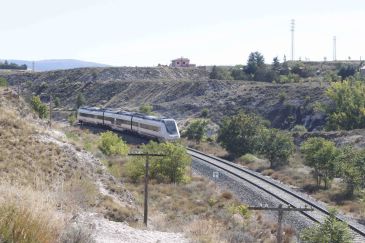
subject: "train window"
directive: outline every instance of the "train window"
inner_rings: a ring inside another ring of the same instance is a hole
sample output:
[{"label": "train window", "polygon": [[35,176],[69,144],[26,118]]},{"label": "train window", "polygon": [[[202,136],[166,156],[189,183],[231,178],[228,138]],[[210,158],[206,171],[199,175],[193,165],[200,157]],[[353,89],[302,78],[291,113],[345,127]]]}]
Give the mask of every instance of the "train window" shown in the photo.
[{"label": "train window", "polygon": [[122,125],[122,124],[126,125],[130,125],[130,120],[117,119],[116,122],[117,125]]},{"label": "train window", "polygon": [[79,116],[84,117],[91,118],[95,118],[95,116],[91,114],[81,113],[79,113]]},{"label": "train window", "polygon": [[169,134],[176,134],[177,132],[177,130],[176,125],[174,121],[164,121],[166,128],[166,129]]},{"label": "train window", "polygon": [[158,132],[160,129],[159,127],[147,124],[140,123],[140,127],[144,129],[150,130]]}]

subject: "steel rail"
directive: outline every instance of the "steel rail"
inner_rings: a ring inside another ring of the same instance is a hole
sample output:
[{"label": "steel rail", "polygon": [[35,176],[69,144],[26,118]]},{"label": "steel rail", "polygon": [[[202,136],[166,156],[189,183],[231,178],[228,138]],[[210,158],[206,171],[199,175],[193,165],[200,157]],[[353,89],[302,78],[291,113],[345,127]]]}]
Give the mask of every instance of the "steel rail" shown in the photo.
[{"label": "steel rail", "polygon": [[[205,162],[213,165],[241,179],[262,190],[279,200],[293,207],[295,207],[293,204],[279,196],[257,184],[253,182],[248,179],[236,174],[229,170],[207,160],[203,158],[205,157],[217,161],[235,169],[239,171],[250,175],[272,186],[277,188],[282,191],[296,198],[321,212],[326,215],[330,215],[328,211],[317,204],[308,200],[297,194],[278,184],[271,181],[263,176],[256,173],[247,169],[220,158],[210,155],[206,154],[202,152],[191,148],[187,148],[187,150],[196,153],[200,155],[198,156],[191,154],[190,155],[201,160]],[[355,231],[358,234],[365,237],[365,232],[348,222],[336,216],[339,221],[347,223],[351,230]],[[305,212],[299,212],[313,221],[320,223],[317,219]]]}]

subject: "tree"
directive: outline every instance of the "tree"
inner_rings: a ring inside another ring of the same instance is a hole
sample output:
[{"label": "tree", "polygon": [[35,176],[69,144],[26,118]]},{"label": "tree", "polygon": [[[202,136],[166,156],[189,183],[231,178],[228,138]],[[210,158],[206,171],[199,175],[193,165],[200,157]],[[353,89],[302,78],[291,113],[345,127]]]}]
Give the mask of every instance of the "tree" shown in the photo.
[{"label": "tree", "polygon": [[0,87],[7,87],[8,86],[8,82],[7,79],[6,79],[2,77],[0,77]]},{"label": "tree", "polygon": [[338,130],[342,129],[349,130],[365,128],[365,84],[359,81],[352,82],[348,80],[344,80],[346,81],[332,83],[330,87],[326,90],[326,94],[332,101],[334,105],[325,106],[325,110],[328,115],[327,124],[327,130]]},{"label": "tree", "polygon": [[[188,166],[191,162],[191,157],[187,153],[185,148],[181,145],[167,142],[163,143],[150,142],[150,143],[142,147],[143,152],[156,153],[166,155],[163,157],[150,157],[150,178],[155,179],[160,182],[179,183],[185,181],[186,179],[187,170]],[[144,175],[144,164],[145,158],[139,157],[127,162],[126,169],[127,175],[135,181],[140,178]]]},{"label": "tree", "polygon": [[314,227],[307,228],[302,232],[301,236],[301,240],[306,243],[352,243],[353,237],[350,232],[348,225],[344,222],[339,221],[336,217],[336,210],[332,209],[329,212],[329,217],[328,215],[322,224],[313,226]]},{"label": "tree", "polygon": [[274,168],[280,165],[288,164],[288,158],[293,154],[295,146],[294,147],[293,139],[290,134],[280,131],[276,129],[263,129],[261,136],[261,142],[260,151],[270,162],[270,168]]},{"label": "tree", "polygon": [[252,75],[254,75],[259,68],[263,68],[265,64],[264,63],[264,56],[260,53],[256,51],[257,52],[254,52],[250,53],[245,70],[246,73]]},{"label": "tree", "polygon": [[357,150],[351,147],[346,147],[341,150],[341,154],[337,157],[338,171],[339,176],[341,177],[346,184],[346,193],[349,198],[353,197],[354,191],[364,186],[365,172],[365,150]]},{"label": "tree", "polygon": [[217,140],[221,143],[222,146],[234,156],[238,157],[247,153],[253,153],[257,150],[259,140],[260,132],[264,127],[264,121],[260,118],[254,115],[250,115],[240,112],[239,114],[229,118],[224,118],[220,127]]},{"label": "tree", "polygon": [[313,168],[314,170],[314,176],[316,180],[318,188],[321,184],[323,178],[325,190],[327,189],[331,180],[333,179],[336,173],[336,159],[339,154],[339,150],[336,147],[334,143],[323,138],[316,137],[312,137],[305,141],[301,147],[301,151],[304,156],[305,160],[305,164]]},{"label": "tree", "polygon": [[140,106],[139,110],[142,114],[143,113],[150,115],[154,113],[152,111],[153,107],[153,106],[149,104],[144,104]]},{"label": "tree", "polygon": [[279,74],[281,69],[281,65],[279,61],[278,57],[274,57],[273,60],[272,66],[272,70],[278,74]]},{"label": "tree", "polygon": [[42,119],[47,117],[48,113],[47,106],[41,102],[40,97],[38,96],[33,96],[31,101],[31,105],[34,110],[35,111],[36,111],[39,117],[40,118]]},{"label": "tree", "polygon": [[200,119],[192,122],[188,127],[185,133],[188,139],[193,140],[195,140],[197,143],[201,141],[206,133],[207,129],[208,122],[205,120],[200,120]]},{"label": "tree", "polygon": [[350,76],[352,76],[356,73],[356,69],[355,67],[351,65],[346,65],[348,66],[342,66],[338,72],[338,75],[341,76],[342,80],[344,80]]},{"label": "tree", "polygon": [[84,105],[85,103],[85,98],[83,94],[81,93],[79,93],[77,97],[76,103],[76,107],[77,109]]},{"label": "tree", "polygon": [[237,65],[231,69],[231,74],[230,74],[233,79],[236,80],[248,80],[249,78],[246,73],[245,73],[242,65]]},{"label": "tree", "polygon": [[233,79],[231,75],[231,74],[227,68],[213,66],[212,70],[210,74],[210,79],[227,80],[231,80]]},{"label": "tree", "polygon": [[105,132],[101,133],[100,138],[99,147],[102,152],[107,155],[116,155],[123,156],[127,154],[128,152],[128,147],[126,143],[116,134],[110,131]]}]

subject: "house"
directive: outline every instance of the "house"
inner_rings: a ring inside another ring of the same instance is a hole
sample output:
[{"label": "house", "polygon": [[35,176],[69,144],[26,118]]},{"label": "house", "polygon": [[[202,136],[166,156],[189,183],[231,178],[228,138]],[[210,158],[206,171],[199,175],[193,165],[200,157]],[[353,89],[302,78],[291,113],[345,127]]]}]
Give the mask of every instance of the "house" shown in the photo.
[{"label": "house", "polygon": [[180,57],[182,58],[178,58],[171,61],[170,67],[194,67],[197,65],[193,64],[190,64],[190,60],[187,58]]}]

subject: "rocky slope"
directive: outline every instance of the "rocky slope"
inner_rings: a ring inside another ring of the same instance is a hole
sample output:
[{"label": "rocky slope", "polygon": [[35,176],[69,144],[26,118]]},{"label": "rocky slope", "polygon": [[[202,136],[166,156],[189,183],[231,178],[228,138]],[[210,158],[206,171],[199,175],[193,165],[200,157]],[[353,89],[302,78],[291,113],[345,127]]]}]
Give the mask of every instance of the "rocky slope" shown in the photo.
[{"label": "rocky slope", "polygon": [[320,83],[312,82],[293,84],[275,84],[259,82],[208,80],[209,73],[203,68],[196,68],[182,69],[165,67],[145,68],[124,67],[120,68],[93,68],[66,70],[51,72],[15,74],[2,74],[13,84],[21,83],[22,90],[27,93],[40,95],[46,103],[50,93],[60,98],[62,107],[71,108],[75,106],[77,94],[81,93],[85,96],[87,105],[111,107],[119,107],[125,109],[136,109],[145,102],[153,105],[155,111],[163,115],[170,116],[182,121],[190,117],[198,117],[204,108],[208,109],[209,115],[214,122],[219,122],[223,116],[233,115],[240,110],[257,113],[271,121],[274,127],[283,128],[290,128],[297,124],[303,124],[310,130],[316,129],[324,125],[324,115],[313,112],[313,104],[318,101],[323,102],[328,102],[323,94],[325,89]]}]

